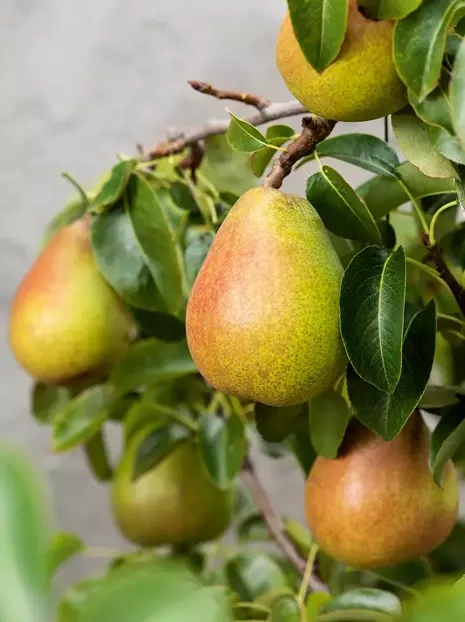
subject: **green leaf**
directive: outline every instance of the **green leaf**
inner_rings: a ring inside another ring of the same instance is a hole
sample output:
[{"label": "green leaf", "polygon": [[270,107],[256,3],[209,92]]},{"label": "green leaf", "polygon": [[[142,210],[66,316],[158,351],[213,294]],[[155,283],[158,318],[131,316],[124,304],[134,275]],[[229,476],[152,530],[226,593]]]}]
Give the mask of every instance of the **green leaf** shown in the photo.
[{"label": "green leaf", "polygon": [[58,568],[62,566],[66,562],[87,548],[85,543],[79,535],[68,532],[62,532],[54,534],[48,550],[48,568],[50,575],[54,574]]},{"label": "green leaf", "polygon": [[255,420],[258,432],[264,440],[273,443],[282,441],[293,431],[294,427],[295,419],[302,413],[304,406],[300,405],[285,407],[273,407],[259,403],[255,403]]},{"label": "green leaf", "polygon": [[[357,588],[346,592],[335,597],[328,603],[323,606],[320,613],[323,614],[334,612],[341,612],[353,610],[384,613],[392,617],[396,617],[402,613],[402,607],[398,598],[393,594],[383,590],[372,588]],[[323,615],[320,619],[325,619]]]},{"label": "green leaf", "polygon": [[237,528],[237,535],[240,542],[266,542],[270,541],[270,533],[268,528],[264,522],[262,515],[258,512],[254,512],[241,520]]},{"label": "green leaf", "polygon": [[309,555],[313,545],[313,541],[310,532],[298,521],[291,519],[284,519],[283,522],[285,532],[288,537],[293,543],[302,556],[307,558]]},{"label": "green leaf", "polygon": [[321,72],[335,60],[341,48],[345,37],[348,15],[348,0],[288,0],[289,13],[294,31],[301,50],[308,61],[316,71]]},{"label": "green leaf", "polygon": [[455,59],[450,86],[450,94],[452,110],[452,115],[455,132],[461,144],[465,146],[465,41],[462,41],[460,45],[459,50]]},{"label": "green leaf", "polygon": [[[84,444],[84,451],[87,463],[94,478],[98,481],[102,482],[111,481],[113,474],[113,470],[111,465],[105,440],[102,429],[100,429],[87,441]],[[113,403],[118,404],[122,400],[117,400]]]},{"label": "green leaf", "polygon": [[367,17],[378,20],[399,20],[404,18],[409,14],[417,9],[423,0],[359,0],[359,6],[363,7]]},{"label": "green leaf", "polygon": [[465,164],[465,152],[457,137],[450,134],[445,130],[439,127],[430,126],[428,129],[428,135],[433,146],[447,159],[462,165]]},{"label": "green leaf", "polygon": [[52,442],[53,450],[58,452],[66,451],[86,442],[99,430],[108,417],[110,404],[114,398],[114,393],[109,385],[97,385],[82,392],[67,404],[63,410],[54,418]]},{"label": "green leaf", "polygon": [[403,346],[403,353],[402,370],[399,382],[393,394],[380,391],[360,378],[350,365],[348,371],[348,389],[351,403],[363,424],[387,441],[393,440],[405,424],[408,418],[418,404],[425,390],[433,364],[435,345],[436,322],[434,302],[432,300],[424,310],[415,315],[406,333]]},{"label": "green leaf", "polygon": [[418,118],[412,109],[408,107],[401,110],[393,114],[391,118],[392,126],[395,136],[402,151],[406,158],[410,161],[426,175],[431,177],[450,178],[455,176],[455,170],[449,161],[433,146],[433,142],[430,136],[429,130],[434,128],[429,127],[422,121]]},{"label": "green leaf", "polygon": [[[296,134],[292,127],[285,125],[275,125],[269,127],[266,133],[266,137],[270,144],[279,148],[291,139]],[[276,153],[275,149],[271,147],[264,147],[252,155],[251,162],[251,168],[255,176],[261,177],[270,162]]]},{"label": "green leaf", "polygon": [[248,552],[239,554],[227,562],[225,568],[226,575],[229,586],[237,593],[242,601],[249,602],[256,600],[260,596],[272,590],[278,590],[288,587],[286,576],[283,570],[271,556],[262,553],[252,552]]},{"label": "green leaf", "polygon": [[316,173],[307,180],[306,195],[308,200],[318,212],[326,228],[340,237],[375,243],[381,243],[381,238],[379,230],[370,212],[365,203],[342,177],[331,167],[323,166],[320,173]]},{"label": "green leaf", "polygon": [[301,622],[302,618],[299,604],[294,596],[290,594],[279,595],[271,604],[270,609],[269,622]]},{"label": "green leaf", "polygon": [[410,103],[418,117],[425,123],[441,127],[453,135],[454,132],[451,114],[451,108],[448,91],[448,77],[447,74],[442,77],[438,86],[421,101],[416,96],[411,90],[408,94]]},{"label": "green leaf", "polygon": [[401,622],[437,622],[440,620],[446,622],[462,622],[465,616],[465,594],[463,582],[458,581],[454,587],[452,581],[445,582],[444,580],[438,583],[433,583],[416,598],[406,603],[405,608],[405,615],[401,617]]},{"label": "green leaf", "polygon": [[440,486],[442,486],[443,475],[444,469],[449,460],[453,458],[458,449],[465,443],[465,412],[463,404],[460,403],[451,407],[441,418],[438,424],[432,433],[429,460],[429,465],[435,481]]},{"label": "green leaf", "polygon": [[380,220],[390,212],[400,206],[407,203],[411,200],[409,194],[418,200],[427,196],[432,196],[456,191],[453,179],[434,179],[423,174],[410,161],[399,165],[398,172],[401,180],[408,192],[394,179],[381,176],[374,177],[357,188],[357,193],[363,198],[376,221]]},{"label": "green leaf", "polygon": [[37,475],[37,467],[16,450],[2,445],[0,449],[0,494],[2,509],[0,516],[0,580],[1,584],[0,617],[1,622],[47,622],[50,618],[48,608],[48,593],[49,585],[47,567],[47,552],[50,535],[49,530],[49,498]]},{"label": "green leaf", "polygon": [[103,579],[97,578],[81,580],[80,581],[67,589],[64,595],[58,605],[57,613],[58,617],[57,622],[79,622],[81,611],[90,595],[95,592],[103,581]]},{"label": "green leaf", "polygon": [[219,135],[207,139],[204,143],[204,157],[200,168],[199,173],[204,175],[214,186],[221,194],[226,193],[233,194],[237,196],[241,195],[256,184],[256,180],[250,168],[250,157],[247,153],[242,153],[232,150],[225,135]]},{"label": "green leaf", "polygon": [[185,269],[188,283],[191,288],[208,253],[215,235],[204,227],[192,227],[190,231],[189,242],[186,247],[184,260],[185,262]]},{"label": "green leaf", "polygon": [[135,480],[154,467],[178,447],[192,437],[193,433],[191,429],[177,422],[171,422],[157,427],[151,426],[146,435],[141,442],[138,448],[134,464],[134,468],[132,476]]},{"label": "green leaf", "polygon": [[349,406],[344,398],[338,393],[331,389],[312,399],[309,406],[309,431],[312,444],[318,455],[328,459],[335,459],[344,436],[350,416]]},{"label": "green leaf", "polygon": [[82,609],[79,622],[141,622],[181,622],[232,622],[229,599],[224,589],[216,586],[210,587],[204,586],[187,567],[179,562],[164,560],[151,561],[123,565],[112,572],[98,588],[90,594]]},{"label": "green leaf", "polygon": [[175,313],[179,310],[183,300],[183,266],[182,257],[162,206],[165,201],[171,201],[169,191],[165,189],[154,189],[143,177],[133,175],[128,186],[127,203],[126,209],[139,244],[156,285],[166,305],[168,311]]},{"label": "green leaf", "polygon": [[65,208],[55,215],[46,228],[42,242],[42,247],[46,245],[57,231],[64,226],[69,225],[83,217],[87,210],[88,203],[84,201],[82,197],[78,197],[68,203]]},{"label": "green leaf", "polygon": [[215,415],[205,414],[199,421],[199,448],[207,473],[216,486],[225,490],[231,485],[241,468],[245,454],[247,445],[244,422],[237,415],[233,414],[226,420]]},{"label": "green leaf", "polygon": [[267,139],[257,128],[246,121],[236,116],[230,111],[228,111],[230,115],[230,121],[227,133],[227,139],[229,144],[234,151],[250,153],[257,151],[269,144]]},{"label": "green leaf", "polygon": [[327,139],[319,144],[316,149],[316,152],[319,157],[332,157],[349,163],[374,173],[393,177],[397,176],[397,168],[400,164],[396,152],[384,141],[372,135],[356,133],[351,134],[345,134]]},{"label": "green leaf", "polygon": [[31,396],[31,411],[36,421],[42,424],[51,424],[56,414],[62,410],[69,400],[69,394],[67,390],[63,388],[45,384],[40,382],[35,382],[32,389]]},{"label": "green leaf", "polygon": [[184,340],[186,335],[185,324],[176,317],[166,313],[132,308],[131,312],[137,322],[145,337],[154,337],[162,341],[171,342]]},{"label": "green leaf", "polygon": [[428,385],[419,403],[419,408],[422,408],[426,410],[439,408],[452,405],[457,404],[459,400],[457,396],[457,387],[442,386]]},{"label": "green leaf", "polygon": [[420,101],[437,86],[440,78],[443,56],[445,51],[447,36],[450,26],[464,14],[465,4],[464,0],[424,0],[418,9],[396,24],[394,32],[394,59],[398,73],[409,89],[413,91]]},{"label": "green leaf", "polygon": [[117,164],[113,167],[109,179],[103,185],[98,193],[91,202],[90,209],[96,214],[105,212],[109,209],[122,197],[131,176],[137,164],[137,160],[131,159],[122,161]]},{"label": "green leaf", "polygon": [[307,476],[317,456],[317,455],[310,441],[310,437],[308,433],[308,418],[306,415],[296,421],[296,431],[290,435],[287,441],[292,450],[299,465],[304,473],[305,477]]},{"label": "green leaf", "polygon": [[399,380],[402,363],[402,349],[406,284],[406,265],[404,252],[401,247],[391,254],[379,247],[367,247],[355,256],[346,270],[342,281],[341,290],[340,312],[342,337],[349,360],[359,376],[382,391],[393,392]]},{"label": "green leaf", "polygon": [[120,201],[118,205],[107,213],[93,216],[91,225],[92,245],[97,264],[104,277],[113,288],[129,305],[149,310],[166,310],[166,306],[156,285],[149,266],[149,262],[141,248],[130,219],[124,207],[124,202]]},{"label": "green leaf", "polygon": [[113,369],[110,376],[110,381],[120,396],[139,387],[153,385],[161,381],[195,373],[196,367],[191,357],[185,341],[167,343],[151,338],[136,343],[129,347],[126,353]]}]

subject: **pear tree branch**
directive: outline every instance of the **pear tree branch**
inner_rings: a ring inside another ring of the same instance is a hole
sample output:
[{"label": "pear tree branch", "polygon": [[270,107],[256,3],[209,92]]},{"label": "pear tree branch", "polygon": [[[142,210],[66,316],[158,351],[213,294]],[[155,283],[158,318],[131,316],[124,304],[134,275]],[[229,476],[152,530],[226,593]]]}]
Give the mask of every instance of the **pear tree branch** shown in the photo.
[{"label": "pear tree branch", "polygon": [[[242,480],[249,491],[254,502],[257,506],[268,529],[276,544],[286,558],[292,563],[299,573],[303,576],[306,568],[306,560],[302,557],[286,534],[281,519],[272,506],[267,493],[259,480],[253,463],[249,455],[244,462],[242,470]],[[328,593],[328,587],[314,574],[312,574],[309,583],[311,590]]]},{"label": "pear tree branch", "polygon": [[[227,99],[244,103],[256,108],[258,110],[243,118],[249,123],[256,126],[287,117],[305,114],[308,110],[295,100],[284,102],[272,102],[262,97],[248,93],[217,89],[211,85],[203,82],[191,80],[189,84],[197,91],[220,99]],[[229,118],[210,120],[196,127],[170,133],[171,139],[158,144],[144,156],[147,162],[179,153],[191,145],[198,144],[210,137],[226,133],[229,125]]]}]

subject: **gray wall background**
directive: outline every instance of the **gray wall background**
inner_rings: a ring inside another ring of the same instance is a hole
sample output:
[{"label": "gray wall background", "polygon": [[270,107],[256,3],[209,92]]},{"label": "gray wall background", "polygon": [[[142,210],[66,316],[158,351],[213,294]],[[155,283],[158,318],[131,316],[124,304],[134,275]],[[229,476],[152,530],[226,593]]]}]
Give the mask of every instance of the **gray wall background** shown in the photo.
[{"label": "gray wall background", "polygon": [[[51,454],[48,430],[38,427],[29,416],[29,378],[21,371],[8,350],[7,331],[10,300],[19,281],[36,256],[42,228],[72,194],[71,187],[59,175],[67,170],[84,185],[91,185],[115,160],[116,152],[133,153],[136,141],[149,147],[163,137],[166,128],[194,124],[213,116],[223,116],[224,103],[195,93],[185,84],[189,77],[209,81],[218,86],[259,93],[277,101],[291,99],[274,65],[274,43],[285,8],[285,0],[236,0],[231,3],[219,0],[137,0],[0,0],[0,183],[2,199],[0,233],[0,402],[0,437],[20,445],[33,455],[39,469],[47,475],[52,487],[57,528],[78,531],[94,546],[122,546],[108,513],[107,492],[91,480],[79,450],[62,456]],[[302,477],[289,463],[260,460],[260,470],[277,506],[287,513],[302,518]],[[301,192],[308,169],[294,176],[286,188]],[[339,171],[350,172],[352,183],[363,180],[360,171],[338,164]],[[382,133],[380,122],[357,127],[357,131]],[[80,561],[67,572],[78,573]],[[354,131],[347,125],[337,131]]]}]

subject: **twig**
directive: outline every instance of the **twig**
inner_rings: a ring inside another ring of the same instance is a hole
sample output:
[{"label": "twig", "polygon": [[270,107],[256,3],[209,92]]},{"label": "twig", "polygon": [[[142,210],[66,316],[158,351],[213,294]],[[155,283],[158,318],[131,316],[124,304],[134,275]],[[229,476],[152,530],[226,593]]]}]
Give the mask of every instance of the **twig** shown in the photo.
[{"label": "twig", "polygon": [[221,90],[214,87],[210,84],[205,82],[194,80],[189,80],[188,83],[193,89],[203,94],[209,95],[221,100],[229,100],[236,101],[256,107],[259,110],[263,110],[270,106],[271,102],[263,97],[245,92],[241,92],[230,90]]},{"label": "twig", "polygon": [[[181,132],[177,131],[173,134],[178,137],[170,141],[165,141],[156,146],[152,151],[148,152],[147,159],[149,161],[173,155],[181,152],[190,145],[206,139],[212,136],[223,134],[227,131],[229,124],[229,118],[227,119],[218,119],[208,121],[202,125]],[[280,103],[272,103],[263,110],[259,110],[243,118],[249,123],[256,126],[279,119],[304,114],[308,111],[298,102],[292,99],[292,101]]]},{"label": "twig", "polygon": [[[307,565],[305,559],[301,556],[292,543],[285,534],[282,522],[280,518],[275,512],[271,504],[266,491],[261,484],[258,478],[253,463],[248,455],[244,462],[242,474],[243,481],[249,491],[265,522],[271,535],[279,548],[286,558],[292,563],[299,573],[303,576]],[[328,588],[319,578],[312,574],[309,581],[310,588],[315,591],[328,592]]]},{"label": "twig", "polygon": [[284,180],[291,172],[294,164],[304,157],[311,154],[315,149],[319,142],[329,136],[337,122],[313,115],[302,118],[302,132],[296,139],[287,146],[287,151],[282,153],[280,157],[276,159],[270,172],[263,182],[264,186],[278,189],[281,187]]},{"label": "twig", "polygon": [[189,153],[183,159],[179,164],[180,168],[186,170],[186,169],[190,170],[193,183],[196,183],[196,171],[200,166],[202,162],[204,154],[204,150],[200,143],[196,143],[192,143],[189,147]]},{"label": "twig", "polygon": [[444,259],[442,249],[436,244],[432,245],[429,236],[422,232],[421,239],[423,244],[427,250],[430,257],[433,261],[440,276],[448,286],[455,298],[463,314],[465,315],[465,290],[451,272]]}]

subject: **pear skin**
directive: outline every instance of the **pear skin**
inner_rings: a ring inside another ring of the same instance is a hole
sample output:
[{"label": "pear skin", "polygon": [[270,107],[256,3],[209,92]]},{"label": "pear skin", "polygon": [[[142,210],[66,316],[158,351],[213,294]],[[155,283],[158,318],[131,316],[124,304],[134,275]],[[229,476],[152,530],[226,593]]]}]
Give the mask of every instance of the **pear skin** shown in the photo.
[{"label": "pear skin", "polygon": [[231,490],[221,490],[214,486],[206,474],[196,447],[192,441],[184,443],[165,458],[154,468],[133,481],[132,477],[137,448],[145,434],[145,430],[134,436],[116,472],[112,490],[112,502],[114,517],[121,531],[127,539],[142,546],[153,547],[164,545],[176,545],[195,544],[215,539],[221,535],[228,526],[232,516],[233,496]]},{"label": "pear skin", "polygon": [[79,386],[104,377],[124,352],[130,340],[132,332],[132,319],[121,301],[100,274],[94,260],[90,239],[89,219],[85,217],[59,230],[45,247],[21,283],[13,299],[10,321],[10,341],[12,350],[19,364],[34,378],[45,383],[70,387]]},{"label": "pear skin", "polygon": [[346,36],[339,54],[335,61],[319,74],[306,59],[297,41],[289,15],[285,17],[277,42],[277,62],[278,68],[289,90],[310,112],[332,120],[354,122],[366,121],[386,116],[398,110],[407,104],[407,91],[397,74],[392,54],[393,22],[370,20],[360,13],[355,2],[350,3]]},{"label": "pear skin", "polygon": [[306,507],[307,519],[311,532],[322,550],[335,559],[358,568],[373,568],[389,566],[426,555],[444,542],[456,524],[458,509],[458,491],[456,470],[452,462],[448,462],[445,469],[442,490],[434,481],[428,466],[430,433],[420,415],[415,412],[394,441],[385,442],[355,420],[351,422],[337,458],[332,460],[317,458],[310,472],[306,487]]},{"label": "pear skin", "polygon": [[329,388],[344,369],[346,361],[339,330],[339,294],[343,269],[317,212],[304,198],[261,187],[249,190],[234,205],[219,230],[194,284],[187,307],[186,328],[190,352],[203,377],[217,389],[246,400],[259,402],[271,406],[289,406],[302,403]]}]

